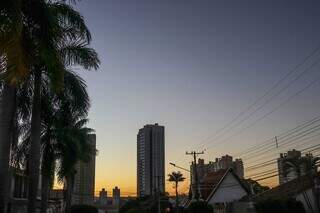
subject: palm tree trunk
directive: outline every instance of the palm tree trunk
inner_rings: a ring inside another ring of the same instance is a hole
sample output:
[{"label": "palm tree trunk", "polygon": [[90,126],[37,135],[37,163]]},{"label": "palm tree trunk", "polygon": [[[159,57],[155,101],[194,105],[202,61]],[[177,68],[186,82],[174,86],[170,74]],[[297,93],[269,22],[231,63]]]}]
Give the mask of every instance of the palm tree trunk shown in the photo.
[{"label": "palm tree trunk", "polygon": [[42,181],[41,185],[42,183],[41,192],[41,213],[46,213],[47,211],[48,202],[49,186],[49,178],[46,174],[42,173]]},{"label": "palm tree trunk", "polygon": [[14,111],[16,91],[16,87],[6,84],[5,83],[2,93],[1,101],[0,106],[0,181],[0,213],[4,213],[6,211],[6,207],[9,195],[8,182],[9,184],[9,167],[10,151],[11,133],[14,115]]},{"label": "palm tree trunk", "polygon": [[175,185],[176,199],[176,206],[178,212],[179,210],[179,204],[178,191],[178,182],[176,182]]},{"label": "palm tree trunk", "polygon": [[40,155],[40,148],[41,126],[41,81],[42,81],[41,77],[41,73],[38,69],[35,73],[34,84],[34,91],[32,108],[31,129],[31,135],[30,137],[31,141],[30,152],[29,169],[30,173],[29,173],[28,208],[28,213],[32,213],[36,212],[36,204],[38,187],[39,177]]},{"label": "palm tree trunk", "polygon": [[74,176],[72,175],[66,178],[67,185],[66,192],[66,202],[65,213],[70,213],[71,211],[71,207],[72,193],[74,181]]}]

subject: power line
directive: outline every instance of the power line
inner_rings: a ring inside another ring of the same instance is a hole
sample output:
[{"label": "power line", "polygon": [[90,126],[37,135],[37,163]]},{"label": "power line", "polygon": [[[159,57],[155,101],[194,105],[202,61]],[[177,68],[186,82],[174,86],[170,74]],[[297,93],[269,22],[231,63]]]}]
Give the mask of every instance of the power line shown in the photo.
[{"label": "power line", "polygon": [[[274,159],[266,161],[266,162],[261,163],[248,167],[244,170],[249,171],[250,171],[263,168],[264,167],[272,165],[276,163],[278,158],[274,158]],[[316,146],[311,146],[307,148],[305,148],[302,150],[300,151],[303,151],[302,154],[305,154],[319,150],[320,150],[320,145],[314,145]]]},{"label": "power line", "polygon": [[[300,135],[294,136],[297,138],[292,138],[292,137],[285,140],[282,142],[286,142],[280,144],[279,147],[284,147],[282,146],[296,143],[298,142],[296,141],[308,135],[320,130],[320,125],[317,126],[317,128],[313,128],[303,132],[302,135]],[[261,156],[261,151],[259,152],[251,154],[253,155],[248,156],[245,158],[243,159],[250,159]],[[261,150],[264,152],[262,153],[266,153],[275,149],[277,148],[273,147],[270,147],[272,148],[266,147],[270,149],[265,150]],[[313,136],[310,137],[306,139],[309,139],[315,137]],[[316,135],[314,136],[319,136],[317,135]],[[290,140],[291,139],[293,140]]]},{"label": "power line", "polygon": [[275,175],[272,175],[265,177],[257,179],[254,181],[259,181],[272,178],[278,176],[278,174],[273,174]]},{"label": "power line", "polygon": [[[276,97],[278,96],[284,91],[288,88],[296,81],[299,79],[305,74],[309,71],[316,65],[320,62],[320,60],[318,60],[309,67],[301,73],[295,78],[291,81],[279,91],[273,95],[268,99],[261,105],[252,112],[242,119],[237,123],[225,132],[225,134],[229,132],[233,129],[235,128],[245,121],[249,119],[253,115],[257,112],[259,111],[265,106],[269,103]],[[209,143],[211,143],[210,141]]]},{"label": "power line", "polygon": [[[319,140],[319,138],[314,139],[312,140],[307,140],[311,138],[312,139],[314,136],[319,137],[320,135],[320,134],[316,135],[315,135],[301,141],[300,140],[294,143],[299,143],[299,144],[300,145],[296,146],[290,148],[298,149],[301,145],[303,145],[307,143],[309,143],[313,141]],[[264,153],[258,156],[255,156],[249,159],[255,162],[255,163],[261,161],[261,160],[265,160],[266,156],[264,155],[268,154],[268,156],[272,154],[277,154],[273,152],[274,153]],[[255,157],[261,157],[259,156],[263,156],[263,157],[253,160]],[[250,163],[252,161],[246,161],[246,164]],[[284,150],[284,146],[283,148],[282,146],[281,150]],[[285,148],[286,147],[290,144],[286,144],[286,145]],[[320,146],[320,144],[316,145],[314,146]],[[301,151],[303,151],[303,149],[299,149]],[[300,143],[302,143],[303,141],[303,144]],[[292,145],[291,143],[290,145]]]},{"label": "power line", "polygon": [[196,145],[196,146],[200,146],[211,138],[216,137],[219,133],[219,132],[223,131],[227,128],[237,120],[244,114],[248,112],[254,106],[262,100],[267,96],[275,89],[285,80],[292,74],[300,67],[305,64],[308,60],[318,52],[320,48],[320,45],[318,45],[315,49],[311,51],[311,53],[306,56],[303,60],[291,69],[268,90],[261,96],[257,99],[245,109],[242,111],[234,118],[224,126],[217,131],[214,135],[210,136],[202,141],[198,145],[194,144],[193,147]]},{"label": "power line", "polygon": [[[263,119],[273,113],[279,109],[284,105],[289,102],[289,101],[303,92],[309,88],[320,80],[320,78],[317,78],[311,82],[305,87],[298,91],[292,95],[287,99],[279,105],[261,117],[254,121],[254,122],[243,128],[239,131],[222,141],[219,142],[219,144],[225,142],[236,135],[237,135],[250,128],[255,125],[255,124]],[[209,149],[210,149],[214,146],[212,145],[208,147],[206,148]]]},{"label": "power line", "polygon": [[[319,121],[320,121],[320,116],[318,116],[310,120],[306,121],[299,125],[294,128],[282,133],[277,135],[278,141],[305,128]],[[274,139],[273,137],[249,148],[240,152],[241,153],[234,154],[234,156],[240,157],[247,154],[248,153],[258,150],[265,147],[265,146],[269,144],[273,144],[274,143],[273,139]]]}]

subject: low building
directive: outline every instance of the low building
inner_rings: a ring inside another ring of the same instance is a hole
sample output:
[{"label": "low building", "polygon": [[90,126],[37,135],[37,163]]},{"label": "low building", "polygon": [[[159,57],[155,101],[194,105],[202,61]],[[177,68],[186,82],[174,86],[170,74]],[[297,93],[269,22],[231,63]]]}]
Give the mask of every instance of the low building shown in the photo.
[{"label": "low building", "polygon": [[[23,213],[27,212],[28,196],[27,198],[28,188],[28,177],[25,170],[22,170],[11,166],[9,170],[10,174],[10,183],[8,211],[6,212],[17,213]],[[60,189],[54,189],[50,190],[48,198],[48,204],[47,208],[49,213],[59,213],[63,211],[64,207],[64,190]],[[38,194],[37,198],[36,207],[37,211],[40,211],[41,199],[40,193],[42,189],[38,188]]]},{"label": "low building", "polygon": [[305,175],[284,183],[276,187],[257,195],[251,199],[256,202],[257,202],[269,199],[278,199],[282,200],[284,199],[293,198],[302,203],[306,212],[307,213],[313,213],[320,212],[319,206],[320,202],[320,173],[313,177],[309,175]]},{"label": "low building", "polygon": [[238,176],[231,168],[230,168],[226,170],[220,170],[220,171],[207,174],[205,180],[206,187],[209,187],[209,190],[206,189],[202,190],[207,192],[204,198],[207,202],[213,206],[218,206],[226,204],[224,203],[229,203],[237,201],[246,196],[249,195],[249,191],[246,186]]},{"label": "low building", "polygon": [[200,198],[205,201],[209,204],[213,206],[216,212],[225,211],[228,203],[230,203],[238,201],[244,197],[248,196],[250,194],[248,189],[241,179],[237,175],[232,168],[227,169],[221,169],[215,172],[210,172],[205,175],[204,180],[202,184],[200,184]]}]

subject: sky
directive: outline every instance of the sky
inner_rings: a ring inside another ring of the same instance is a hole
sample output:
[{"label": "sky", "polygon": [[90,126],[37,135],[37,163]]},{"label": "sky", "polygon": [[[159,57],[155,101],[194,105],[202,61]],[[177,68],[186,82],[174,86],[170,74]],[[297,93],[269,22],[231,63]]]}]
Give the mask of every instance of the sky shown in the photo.
[{"label": "sky", "polygon": [[[287,0],[280,1],[244,0],[239,1],[203,0],[83,0],[75,6],[85,18],[93,39],[91,45],[98,53],[101,60],[100,71],[89,71],[77,70],[87,83],[92,105],[89,115],[90,126],[96,130],[98,154],[96,158],[96,191],[106,188],[110,192],[114,186],[119,186],[123,195],[134,195],[136,191],[136,137],[138,130],[146,124],[158,123],[165,126],[166,166],[166,174],[177,169],[170,167],[169,162],[174,162],[181,166],[188,168],[192,158],[183,154],[192,149],[200,151],[206,148],[205,155],[201,156],[207,161],[226,154],[232,154],[272,137],[320,114],[320,84],[317,82],[272,113],[239,134],[233,134],[236,129],[232,129],[219,140],[214,140],[215,133],[261,96],[294,67],[298,64],[320,44],[320,2],[308,0],[303,1]],[[239,126],[240,129],[272,110],[311,81],[320,77],[319,66],[317,65],[268,104]],[[187,180],[182,186],[182,192],[189,186]],[[167,183],[167,191],[173,191],[172,185]],[[320,58],[318,54],[309,64]],[[209,142],[202,146],[196,146],[202,142]]]}]

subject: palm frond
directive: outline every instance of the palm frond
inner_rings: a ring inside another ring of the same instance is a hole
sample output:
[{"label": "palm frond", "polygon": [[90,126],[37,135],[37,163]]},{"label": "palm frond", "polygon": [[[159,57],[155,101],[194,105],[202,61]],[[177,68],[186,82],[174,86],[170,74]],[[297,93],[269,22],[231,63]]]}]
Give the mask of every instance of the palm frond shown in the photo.
[{"label": "palm frond", "polygon": [[97,70],[99,68],[100,62],[98,55],[95,51],[94,49],[87,47],[86,43],[76,41],[70,43],[65,46],[61,47],[60,51],[61,57],[64,61],[67,67],[68,66],[79,65],[83,67],[88,70],[93,69]]},{"label": "palm frond", "polygon": [[78,32],[77,37],[79,37],[79,36],[84,39],[88,44],[91,40],[91,35],[86,25],[83,17],[80,13],[73,9],[71,5],[68,5],[62,2],[56,2],[49,5],[51,13],[55,15],[59,20],[63,27],[71,27],[77,29]]}]

